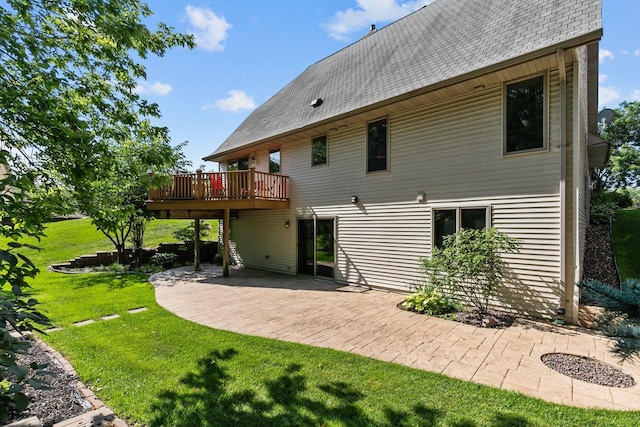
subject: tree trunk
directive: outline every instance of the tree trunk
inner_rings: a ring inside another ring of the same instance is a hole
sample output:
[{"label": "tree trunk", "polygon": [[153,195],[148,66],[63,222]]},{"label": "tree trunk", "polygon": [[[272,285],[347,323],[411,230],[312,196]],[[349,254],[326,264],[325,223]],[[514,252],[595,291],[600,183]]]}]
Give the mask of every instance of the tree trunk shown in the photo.
[{"label": "tree trunk", "polygon": [[121,265],[125,263],[125,254],[124,256],[125,245],[123,244],[119,245],[116,245],[116,249],[117,255],[116,262]]}]

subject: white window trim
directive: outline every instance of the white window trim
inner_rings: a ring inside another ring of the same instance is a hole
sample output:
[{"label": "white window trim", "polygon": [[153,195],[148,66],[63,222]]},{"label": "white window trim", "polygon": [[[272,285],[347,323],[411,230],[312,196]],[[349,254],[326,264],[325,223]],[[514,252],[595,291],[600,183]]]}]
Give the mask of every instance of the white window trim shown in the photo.
[{"label": "white window trim", "polygon": [[[550,151],[550,136],[549,109],[550,95],[549,74],[546,70],[545,72],[533,74],[518,79],[507,81],[503,83],[501,92],[502,102],[502,152],[503,157],[510,157],[522,155],[542,153]],[[517,151],[507,152],[507,90],[507,86],[513,84],[532,79],[543,76],[543,147]]]},{"label": "white window trim", "polygon": [[[367,175],[384,174],[389,173],[391,168],[390,165],[390,145],[391,147],[390,138],[390,116],[383,116],[372,120],[367,121],[365,125],[365,170]],[[387,123],[386,148],[386,169],[375,171],[368,171],[369,160],[368,137],[368,124],[374,122],[379,121],[385,119]]]}]

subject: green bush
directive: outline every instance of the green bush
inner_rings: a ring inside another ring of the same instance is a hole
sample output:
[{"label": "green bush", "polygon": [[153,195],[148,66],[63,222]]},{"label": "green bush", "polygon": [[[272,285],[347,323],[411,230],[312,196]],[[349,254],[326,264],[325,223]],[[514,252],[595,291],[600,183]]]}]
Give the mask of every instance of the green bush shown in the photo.
[{"label": "green bush", "polygon": [[434,247],[431,258],[423,258],[421,262],[421,270],[429,284],[445,294],[452,295],[460,295],[465,301],[478,309],[482,313],[486,313],[491,299],[502,282],[506,273],[506,263],[501,257],[501,253],[513,253],[519,251],[519,244],[516,239],[510,237],[494,228],[477,230],[473,229],[463,229],[454,234],[444,237],[444,249]]},{"label": "green bush", "polygon": [[608,224],[613,218],[618,207],[615,203],[611,202],[602,202],[591,205],[590,214],[590,220],[592,224]]},{"label": "green bush", "polygon": [[415,292],[405,298],[401,305],[405,309],[420,313],[437,316],[449,314],[460,310],[460,306],[449,298],[448,296],[440,292],[430,285],[422,285],[417,287]]},{"label": "green bush", "polygon": [[173,265],[178,261],[178,255],[173,253],[156,253],[150,258],[149,263],[151,266],[165,267]]},{"label": "green bush", "polygon": [[614,191],[604,190],[598,190],[593,193],[591,199],[591,206],[590,213],[591,223],[596,224],[603,224],[608,223],[614,216],[617,210],[629,208],[634,206],[634,202],[632,192],[625,190],[618,190]]},{"label": "green bush", "polygon": [[[173,235],[176,239],[185,242],[193,242],[195,239],[195,222],[192,222],[187,226],[179,229],[174,232]],[[212,229],[211,223],[203,222],[200,225],[200,239],[203,240],[209,235]]]}]

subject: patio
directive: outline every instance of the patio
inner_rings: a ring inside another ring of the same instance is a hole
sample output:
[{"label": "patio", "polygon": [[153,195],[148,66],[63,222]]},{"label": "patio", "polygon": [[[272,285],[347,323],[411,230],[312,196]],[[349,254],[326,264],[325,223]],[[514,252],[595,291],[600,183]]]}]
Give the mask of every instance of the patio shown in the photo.
[{"label": "patio", "polygon": [[567,377],[545,366],[539,358],[545,353],[562,352],[590,357],[614,366],[640,381],[640,365],[627,361],[622,363],[611,353],[609,340],[585,329],[519,319],[508,329],[485,329],[399,310],[395,305],[402,300],[402,295],[363,288],[337,285],[331,282],[304,277],[283,276],[255,270],[234,268],[230,277],[224,278],[222,267],[203,265],[202,271],[196,272],[190,267],[179,268],[154,275],[150,278],[159,304],[180,317],[214,328],[345,351],[364,356],[439,373],[464,380],[518,392],[563,405],[624,410],[640,410],[640,386],[621,388],[600,386]]}]

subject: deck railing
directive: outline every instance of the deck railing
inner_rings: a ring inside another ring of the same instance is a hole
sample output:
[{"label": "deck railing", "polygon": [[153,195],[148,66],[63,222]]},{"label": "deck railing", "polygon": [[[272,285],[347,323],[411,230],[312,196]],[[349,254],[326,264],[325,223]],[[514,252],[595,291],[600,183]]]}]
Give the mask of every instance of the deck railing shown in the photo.
[{"label": "deck railing", "polygon": [[173,174],[173,184],[149,190],[149,200],[158,201],[203,200],[225,200],[248,199],[283,200],[288,200],[289,178],[281,175],[259,172],[252,169],[246,171],[216,172],[202,172]]}]

